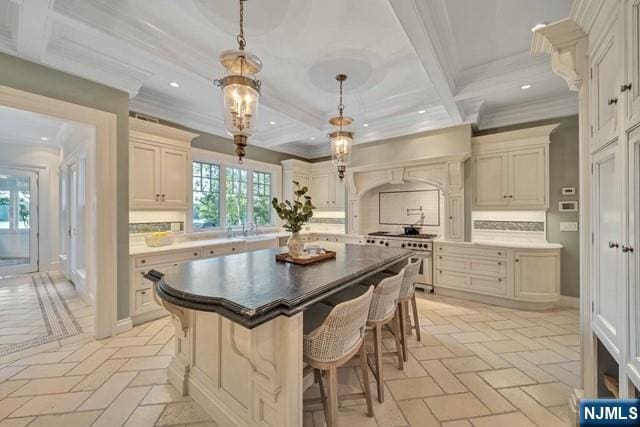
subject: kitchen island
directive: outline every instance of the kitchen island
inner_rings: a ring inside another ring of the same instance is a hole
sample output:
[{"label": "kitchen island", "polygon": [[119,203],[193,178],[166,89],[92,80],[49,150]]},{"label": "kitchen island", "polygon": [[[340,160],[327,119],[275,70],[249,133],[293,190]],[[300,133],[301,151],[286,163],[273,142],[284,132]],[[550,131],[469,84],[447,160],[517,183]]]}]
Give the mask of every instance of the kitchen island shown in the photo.
[{"label": "kitchen island", "polygon": [[172,315],[176,332],[175,354],[169,367],[169,380],[181,393],[189,395],[203,407],[219,425],[302,426],[303,364],[303,317],[305,309],[335,293],[397,263],[407,260],[413,252],[407,250],[323,242],[325,248],[336,252],[336,259],[306,266],[275,262],[275,255],[287,249],[269,249],[189,262],[175,267],[165,272],[152,270],[145,276],[154,282],[154,292],[159,301]]}]

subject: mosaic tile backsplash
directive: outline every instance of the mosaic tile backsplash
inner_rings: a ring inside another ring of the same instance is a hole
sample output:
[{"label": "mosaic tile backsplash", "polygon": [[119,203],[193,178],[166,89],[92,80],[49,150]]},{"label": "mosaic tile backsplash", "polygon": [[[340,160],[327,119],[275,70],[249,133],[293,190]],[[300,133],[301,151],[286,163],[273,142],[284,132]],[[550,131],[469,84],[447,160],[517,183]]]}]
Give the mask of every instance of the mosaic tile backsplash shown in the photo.
[{"label": "mosaic tile backsplash", "polygon": [[312,224],[345,224],[345,218],[319,218],[313,217],[308,221]]},{"label": "mosaic tile backsplash", "polygon": [[129,234],[135,234],[148,233],[166,231],[184,231],[184,222],[154,222],[150,223],[129,223]]},{"label": "mosaic tile backsplash", "polygon": [[478,220],[474,220],[474,229],[477,230],[500,231],[511,231],[534,232],[545,232],[545,226],[544,222],[534,221],[500,221]]}]

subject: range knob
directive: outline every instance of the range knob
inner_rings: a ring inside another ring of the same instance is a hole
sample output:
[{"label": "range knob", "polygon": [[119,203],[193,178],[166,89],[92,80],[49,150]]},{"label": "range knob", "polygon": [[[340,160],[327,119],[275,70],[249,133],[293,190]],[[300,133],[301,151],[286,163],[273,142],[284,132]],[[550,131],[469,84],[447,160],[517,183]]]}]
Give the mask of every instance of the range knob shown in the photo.
[{"label": "range knob", "polygon": [[370,243],[371,242],[368,238],[366,241],[366,243]]},{"label": "range knob", "polygon": [[384,244],[384,241],[380,240],[382,241],[379,241],[380,244]]},{"label": "range knob", "polygon": [[405,242],[404,244],[403,242],[401,245],[401,248],[405,248],[406,246]]},{"label": "range knob", "polygon": [[389,245],[388,241],[387,243],[386,241],[385,246],[388,247]]},{"label": "range knob", "polygon": [[414,248],[418,246],[417,245],[416,243],[413,243],[413,246]]},{"label": "range knob", "polygon": [[418,244],[418,247],[421,248],[423,247],[423,244]]}]

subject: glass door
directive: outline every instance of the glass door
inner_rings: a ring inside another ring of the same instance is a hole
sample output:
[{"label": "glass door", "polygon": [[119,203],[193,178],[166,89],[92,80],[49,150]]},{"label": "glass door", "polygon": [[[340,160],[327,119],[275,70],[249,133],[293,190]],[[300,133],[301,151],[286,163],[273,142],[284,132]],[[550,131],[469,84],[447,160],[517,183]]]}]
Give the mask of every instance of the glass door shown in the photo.
[{"label": "glass door", "polygon": [[38,243],[37,186],[38,182],[36,173],[14,169],[0,168],[0,277],[5,276],[35,272],[38,270]]}]

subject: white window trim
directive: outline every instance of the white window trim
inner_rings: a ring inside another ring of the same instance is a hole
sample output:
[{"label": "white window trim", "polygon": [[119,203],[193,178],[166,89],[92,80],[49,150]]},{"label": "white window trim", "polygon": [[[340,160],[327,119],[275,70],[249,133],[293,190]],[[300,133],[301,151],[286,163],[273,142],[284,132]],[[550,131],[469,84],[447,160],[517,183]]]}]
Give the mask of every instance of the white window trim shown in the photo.
[{"label": "white window trim", "polygon": [[[189,177],[189,187],[191,194],[189,198],[189,206],[185,222],[185,233],[201,235],[208,232],[218,232],[226,230],[226,225],[222,224],[226,217],[226,168],[235,168],[244,169],[250,171],[262,172],[271,174],[271,198],[276,197],[281,200],[282,188],[282,166],[269,163],[246,159],[239,165],[237,157],[202,149],[192,148],[191,153],[191,161]],[[221,226],[207,229],[204,231],[193,231],[193,197],[192,193],[193,183],[193,177],[192,166],[193,162],[199,162],[220,165],[220,195],[219,199],[220,205],[219,211],[221,222]],[[253,208],[253,174],[248,172],[247,187],[248,194],[247,209],[250,213]],[[261,228],[278,227],[281,225],[275,209],[271,208],[271,215],[272,223],[269,225],[262,225]]]}]

